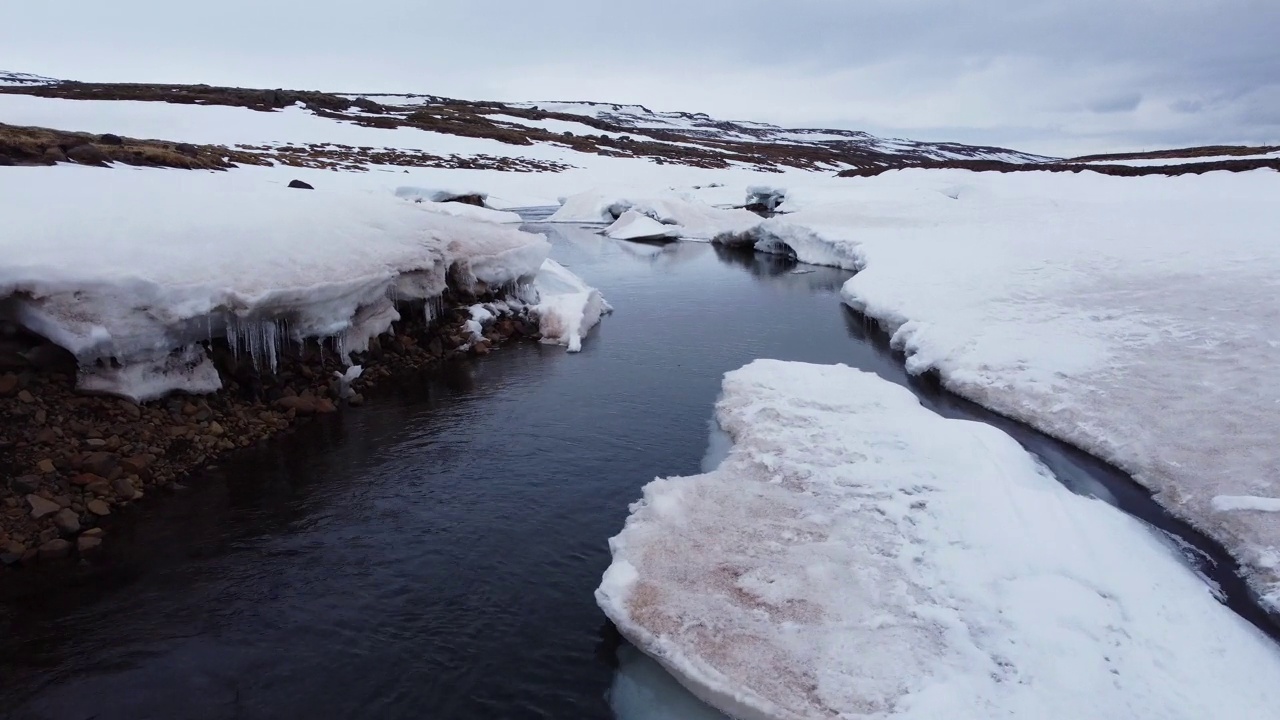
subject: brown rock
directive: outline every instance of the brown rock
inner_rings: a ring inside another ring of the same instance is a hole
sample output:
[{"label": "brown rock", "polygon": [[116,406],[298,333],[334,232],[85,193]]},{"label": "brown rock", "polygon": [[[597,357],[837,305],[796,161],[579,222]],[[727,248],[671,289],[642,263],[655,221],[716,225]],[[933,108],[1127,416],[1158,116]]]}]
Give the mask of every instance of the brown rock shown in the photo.
[{"label": "brown rock", "polygon": [[87,537],[101,537],[105,535],[105,531],[101,528],[92,528],[84,532],[82,536]]},{"label": "brown rock", "polygon": [[105,482],[105,478],[91,473],[81,473],[72,477],[70,481],[73,485],[82,487],[91,485],[98,482]]},{"label": "brown rock", "polygon": [[44,428],[37,433],[34,439],[37,443],[49,445],[52,445],[57,443],[59,439],[56,432],[51,428]]},{"label": "brown rock", "polygon": [[24,495],[34,493],[40,486],[42,479],[39,475],[25,475],[11,478],[8,483],[11,490],[18,494]]},{"label": "brown rock", "polygon": [[149,467],[154,460],[154,456],[146,454],[142,454],[123,459],[119,461],[119,466],[124,472],[141,476]]},{"label": "brown rock", "polygon": [[53,522],[60,532],[64,535],[74,535],[80,531],[80,523],[77,515],[72,509],[63,509],[54,515]]},{"label": "brown rock", "polygon": [[65,539],[53,539],[41,545],[38,551],[38,556],[41,561],[46,561],[62,559],[70,555],[72,544]]},{"label": "brown rock", "polygon": [[133,500],[139,494],[133,486],[131,482],[123,477],[121,477],[111,482],[111,486],[116,495],[126,500]]},{"label": "brown rock", "polygon": [[120,408],[124,413],[132,418],[137,419],[141,418],[142,410],[138,405],[128,400],[120,400],[118,404]]},{"label": "brown rock", "polygon": [[110,506],[104,501],[100,499],[96,499],[89,502],[86,506],[89,512],[100,517],[104,517],[111,514]]},{"label": "brown rock", "polygon": [[80,536],[77,540],[77,551],[80,556],[85,557],[95,554],[100,551],[103,542],[102,537],[86,535]]},{"label": "brown rock", "polygon": [[333,402],[327,398],[318,398],[315,402],[315,412],[319,414],[324,414],[336,412],[337,408]]},{"label": "brown rock", "polygon": [[0,564],[5,565],[11,565],[21,561],[27,550],[25,544],[16,541],[12,541],[0,551]]},{"label": "brown rock", "polygon": [[45,458],[37,463],[37,468],[41,473],[48,474],[52,474],[57,470],[53,460]]},{"label": "brown rock", "polygon": [[18,376],[12,373],[8,373],[0,376],[0,397],[10,397],[18,392],[19,382]]},{"label": "brown rock", "polygon": [[104,479],[90,484],[85,489],[86,492],[98,497],[105,497],[113,493],[110,483]]},{"label": "brown rock", "polygon": [[81,458],[78,464],[80,470],[104,477],[110,477],[113,470],[115,470],[118,464],[118,459],[114,454],[102,451],[90,453]]},{"label": "brown rock", "polygon": [[359,393],[353,393],[348,399],[348,404],[354,407],[362,406],[365,402],[365,399],[363,395]]},{"label": "brown rock", "polygon": [[57,512],[61,509],[59,505],[54,502],[34,494],[30,494],[26,498],[31,510],[30,514],[32,518],[38,519]]},{"label": "brown rock", "polygon": [[34,403],[35,399],[34,395],[28,390],[21,390],[17,395],[20,402],[27,403]]},{"label": "brown rock", "polygon": [[103,439],[99,438],[90,438],[85,441],[85,443],[88,447],[95,448],[101,448],[107,446],[107,441]]}]

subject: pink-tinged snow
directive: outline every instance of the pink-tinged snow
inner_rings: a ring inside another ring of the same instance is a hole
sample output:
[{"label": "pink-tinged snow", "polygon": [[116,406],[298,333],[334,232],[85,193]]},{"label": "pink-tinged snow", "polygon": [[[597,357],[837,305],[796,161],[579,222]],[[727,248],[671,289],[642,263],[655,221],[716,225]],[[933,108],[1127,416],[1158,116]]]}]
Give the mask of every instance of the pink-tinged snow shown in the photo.
[{"label": "pink-tinged snow", "polygon": [[574,353],[581,351],[583,338],[612,308],[597,289],[589,286],[579,277],[554,260],[546,259],[532,283],[539,297],[538,304],[531,308],[539,319],[539,329],[544,343],[565,345],[567,352]]},{"label": "pink-tinged snow", "polygon": [[848,304],[886,325],[912,372],[937,371],[949,389],[1068,441],[1120,466],[1157,494],[1157,500],[1222,543],[1246,566],[1252,585],[1274,609],[1280,610],[1280,515],[1248,507],[1214,507],[1215,496],[1280,497],[1280,297],[1280,173],[1268,170],[1175,177],[1116,178],[1089,173],[978,173],[914,170],[849,181],[842,190],[829,186],[794,189],[783,208],[796,211],[779,220],[812,232],[865,268],[843,288]]},{"label": "pink-tinged snow", "polygon": [[610,541],[613,558],[595,597],[623,634],[707,703],[740,720],[839,718],[985,720],[1000,717],[1046,720],[1199,720],[1213,717],[1266,720],[1280,707],[1280,648],[1220,603],[1171,546],[1143,524],[1098,500],[1073,495],[1009,436],[985,424],[943,418],[921,407],[910,391],[853,368],[760,360],[727,375],[715,416],[734,443],[720,466],[705,474],[656,480],[646,486],[621,533]]},{"label": "pink-tinged snow", "polygon": [[[282,339],[331,338],[342,352],[358,351],[399,317],[392,300],[431,299],[442,293],[448,268],[493,287],[528,282],[550,252],[545,238],[499,225],[443,215],[381,191],[287,189],[283,176],[235,171],[224,173],[126,168],[103,169],[67,166],[0,169],[0,213],[5,225],[0,247],[0,313],[75,353],[87,374],[83,387],[145,400],[176,389],[207,393],[216,378],[192,349],[199,341],[225,335],[235,348],[272,365]],[[110,357],[124,367],[112,370]]]},{"label": "pink-tinged snow", "polygon": [[688,193],[667,192],[655,195],[633,194],[624,190],[595,189],[566,198],[559,210],[548,218],[549,223],[613,223],[630,210],[676,229],[678,238],[693,240],[709,240],[720,234],[743,232],[761,222],[761,217],[745,210],[714,207]]}]

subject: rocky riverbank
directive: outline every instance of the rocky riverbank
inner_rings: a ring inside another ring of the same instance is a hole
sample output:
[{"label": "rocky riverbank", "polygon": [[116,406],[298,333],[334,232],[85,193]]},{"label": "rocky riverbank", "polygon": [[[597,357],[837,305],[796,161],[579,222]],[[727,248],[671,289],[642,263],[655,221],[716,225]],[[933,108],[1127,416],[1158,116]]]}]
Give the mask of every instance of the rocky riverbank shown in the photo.
[{"label": "rocky riverbank", "polygon": [[0,542],[0,571],[73,558],[89,560],[101,549],[114,517],[158,492],[180,488],[185,477],[227,453],[252,446],[307,419],[364,403],[364,394],[384,378],[420,370],[469,354],[485,354],[508,338],[539,338],[536,323],[522,312],[499,316],[486,323],[479,338],[467,326],[470,304],[497,299],[447,293],[443,299],[444,310],[432,321],[423,305],[399,307],[403,318],[354,359],[364,371],[350,384],[337,377],[347,369],[333,349],[314,342],[286,348],[274,373],[258,367],[249,356],[237,356],[221,338],[210,342],[208,349],[223,379],[223,390],[208,396],[177,395],[142,405],[116,398],[75,393],[75,359],[52,344],[12,327],[4,328],[0,343]]}]

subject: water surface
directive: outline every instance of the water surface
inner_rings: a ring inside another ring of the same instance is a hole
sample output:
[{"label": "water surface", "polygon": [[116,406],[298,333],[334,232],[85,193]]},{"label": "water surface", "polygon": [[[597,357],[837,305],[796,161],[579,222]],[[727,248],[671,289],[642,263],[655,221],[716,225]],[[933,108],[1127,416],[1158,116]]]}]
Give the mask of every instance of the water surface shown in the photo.
[{"label": "water surface", "polygon": [[[98,567],[12,575],[0,592],[0,718],[97,719],[612,718],[609,693],[626,713],[657,691],[674,708],[688,707],[652,667],[623,648],[591,597],[608,560],[607,539],[619,530],[642,485],[655,477],[697,473],[708,454],[708,425],[723,373],[762,357],[853,365],[908,385],[900,363],[838,298],[846,272],[691,243],[656,246],[607,240],[589,229],[542,225],[554,243],[553,256],[595,285],[616,308],[574,356],[557,347],[521,343],[390,388],[366,406],[309,425],[289,437],[237,457],[113,532],[109,557]],[[1127,509],[1198,541],[1111,468],[923,384],[913,383],[930,407],[950,416],[987,418],[1014,432],[1077,490],[1105,495]],[[1243,613],[1254,612],[1227,572],[1219,580]]]}]

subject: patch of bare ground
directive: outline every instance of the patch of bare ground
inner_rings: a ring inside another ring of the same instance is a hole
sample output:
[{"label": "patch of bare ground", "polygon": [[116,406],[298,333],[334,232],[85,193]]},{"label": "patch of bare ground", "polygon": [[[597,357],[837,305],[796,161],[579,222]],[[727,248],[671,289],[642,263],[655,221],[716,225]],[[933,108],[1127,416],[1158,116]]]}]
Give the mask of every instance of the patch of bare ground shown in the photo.
[{"label": "patch of bare ground", "polygon": [[263,165],[267,162],[253,154],[220,146],[169,142],[160,140],[140,140],[111,134],[95,135],[86,133],[0,124],[0,165],[52,165],[65,162],[102,167],[114,162],[138,166],[222,170],[233,168],[236,163]]},{"label": "patch of bare ground", "polygon": [[73,357],[42,339],[8,326],[0,336],[0,572],[68,558],[92,559],[110,539],[111,524],[157,493],[179,490],[189,475],[228,453],[255,445],[304,421],[365,403],[364,397],[383,381],[431,370],[439,364],[473,354],[487,354],[507,339],[538,338],[536,325],[526,316],[501,317],[486,326],[482,340],[473,339],[463,325],[470,317],[467,306],[487,298],[446,292],[444,315],[428,323],[423,306],[401,308],[403,320],[372,342],[369,351],[354,358],[365,370],[346,393],[334,374],[344,370],[336,352],[314,342],[287,347],[274,373],[256,366],[250,358],[235,355],[222,339],[211,341],[207,348],[223,379],[224,390],[205,396],[177,395],[142,405],[114,398],[78,394],[74,388],[77,366]]},{"label": "patch of bare ground", "polygon": [[[77,100],[126,100],[243,107],[267,113],[298,104],[323,117],[375,128],[414,128],[458,136],[489,139],[515,146],[528,146],[536,143],[555,144],[580,152],[616,157],[644,158],[656,164],[673,164],[718,169],[737,164],[768,172],[780,172],[786,168],[826,170],[838,167],[879,167],[909,160],[927,160],[931,151],[979,157],[1008,150],[950,144],[915,144],[902,141],[899,150],[890,153],[876,147],[876,139],[864,133],[840,131],[847,139],[817,142],[771,142],[769,129],[714,120],[699,114],[682,114],[696,126],[676,129],[634,127],[604,113],[601,117],[510,106],[495,102],[469,101],[421,95],[421,104],[396,106],[391,95],[385,102],[321,92],[235,88],[200,85],[115,84],[60,82],[50,84],[0,88],[0,92]],[[493,117],[497,115],[533,121],[560,120],[600,131],[595,133],[554,132]],[[431,167],[471,167],[455,157],[444,161],[408,158],[412,165],[432,161]],[[503,169],[537,171],[546,169],[527,159],[522,159]],[[473,156],[469,161],[488,168],[496,159]],[[334,167],[347,169],[356,163],[336,159]]]},{"label": "patch of bare ground", "polygon": [[239,145],[237,150],[255,154],[258,158],[289,166],[349,171],[365,171],[370,166],[425,167],[436,168],[497,170],[515,172],[559,172],[572,167],[563,163],[519,157],[501,157],[485,155],[458,155],[440,156],[425,151],[389,148],[357,147],[332,144],[310,144],[306,145]]},{"label": "patch of bare ground", "polygon": [[979,172],[1065,172],[1078,173],[1087,171],[1107,175],[1127,177],[1155,175],[1174,176],[1220,171],[1239,172],[1261,169],[1270,169],[1280,171],[1280,159],[1258,158],[1206,162],[1192,162],[1176,165],[1138,166],[1058,162],[1042,163],[1012,163],[997,161],[940,161],[913,163],[900,163],[890,166],[876,166],[850,169],[838,173],[837,177],[871,177],[888,171],[911,168],[934,169],[961,169]]},{"label": "patch of bare ground", "polygon": [[1280,152],[1280,146],[1245,146],[1216,145],[1155,151],[1088,155],[1072,158],[1064,162],[1079,163],[1163,159],[1186,159],[1192,163],[1195,158],[1239,156],[1254,156]]}]

